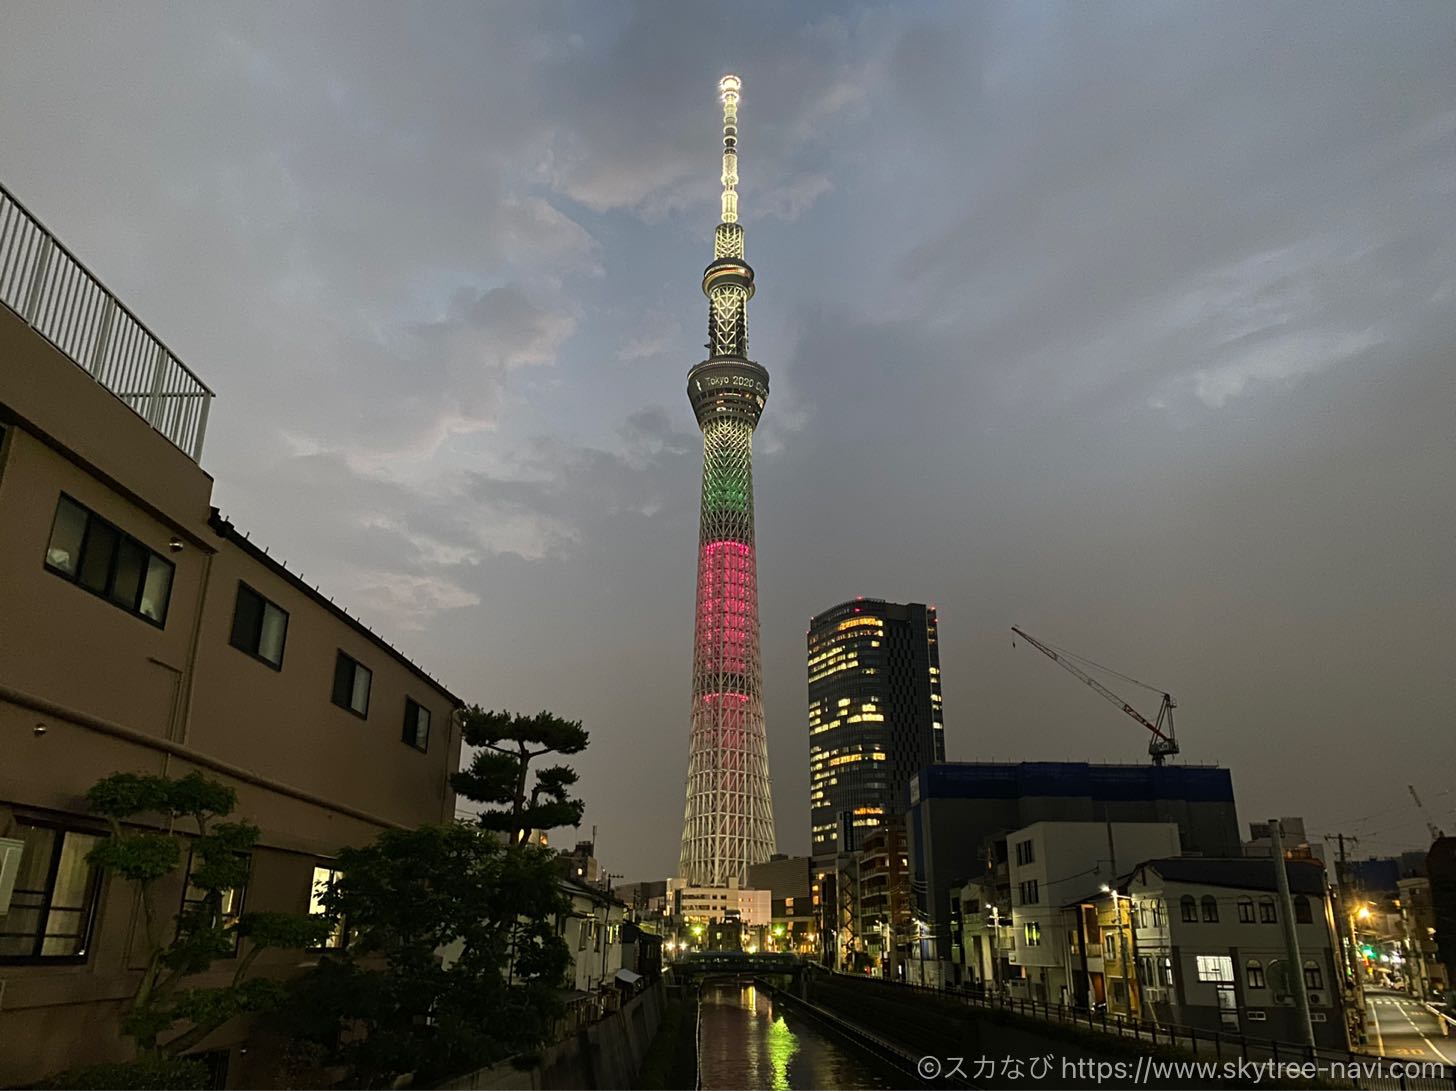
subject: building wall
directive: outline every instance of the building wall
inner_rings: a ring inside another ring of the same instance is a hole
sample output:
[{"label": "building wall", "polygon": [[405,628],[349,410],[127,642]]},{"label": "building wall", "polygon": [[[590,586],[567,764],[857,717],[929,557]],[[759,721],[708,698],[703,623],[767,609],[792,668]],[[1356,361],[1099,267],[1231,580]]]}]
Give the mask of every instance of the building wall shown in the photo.
[{"label": "building wall", "polygon": [[[447,776],[458,766],[460,739],[452,721],[457,697],[211,515],[211,477],[69,361],[0,306],[0,744],[0,838],[45,822],[104,835],[106,828],[88,815],[83,794],[98,779],[119,771],[183,776],[196,769],[238,790],[236,814],[261,829],[243,908],[306,912],[315,869],[344,846],[366,843],[384,829],[449,819],[455,807]],[[0,1050],[0,1086],[26,1084],[64,1067],[124,1058],[130,1049],[116,1026],[121,1003],[136,987],[142,942],[131,890],[104,876],[89,904],[90,938],[73,961],[0,956],[0,1041],[26,1041],[26,1050]],[[175,566],[165,623],[153,624],[47,569],[45,562],[58,502],[63,493]],[[281,671],[231,646],[230,638],[240,579],[290,614]],[[333,663],[340,648],[374,671],[367,718],[332,704]],[[431,711],[430,741],[424,753],[401,741],[407,695]],[[180,874],[158,883],[154,901],[165,922],[181,907]],[[301,962],[298,952],[270,952],[255,964],[264,972],[289,972]],[[225,1028],[203,1046],[232,1048],[245,1034],[241,1024]],[[197,984],[222,982],[235,965],[226,959]]]}]

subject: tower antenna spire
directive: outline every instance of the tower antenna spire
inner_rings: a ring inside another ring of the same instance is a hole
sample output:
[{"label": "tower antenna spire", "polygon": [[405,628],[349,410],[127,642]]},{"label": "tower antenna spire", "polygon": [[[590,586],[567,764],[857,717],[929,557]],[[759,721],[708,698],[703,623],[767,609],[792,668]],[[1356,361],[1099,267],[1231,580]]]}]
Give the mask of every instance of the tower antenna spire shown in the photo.
[{"label": "tower antenna spire", "polygon": [[736,223],[738,218],[736,185],[738,181],[737,162],[737,106],[742,82],[736,75],[728,74],[719,81],[719,88],[723,109],[723,165],[721,181],[723,186],[721,219],[723,223]]}]

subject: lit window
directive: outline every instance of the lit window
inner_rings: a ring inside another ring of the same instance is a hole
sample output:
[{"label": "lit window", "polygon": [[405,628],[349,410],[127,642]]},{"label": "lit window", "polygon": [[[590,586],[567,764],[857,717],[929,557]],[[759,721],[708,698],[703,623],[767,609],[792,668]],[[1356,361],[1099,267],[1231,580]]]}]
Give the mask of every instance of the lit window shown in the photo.
[{"label": "lit window", "polygon": [[1041,940],[1041,932],[1039,923],[1035,922],[1027,922],[1024,926],[1024,932],[1025,944],[1029,947],[1035,947],[1040,946]]},{"label": "lit window", "polygon": [[340,650],[337,657],[333,686],[332,699],[334,703],[353,712],[363,718],[367,718],[372,677],[372,672]]},{"label": "lit window", "polygon": [[1197,980],[1208,982],[1230,982],[1234,981],[1232,957],[1224,955],[1196,955]]},{"label": "lit window", "polygon": [[99,834],[60,828],[17,817],[14,837],[23,844],[8,913],[0,916],[0,963],[60,960],[79,962],[85,959],[100,886],[98,870],[87,862],[88,852],[103,839]]},{"label": "lit window", "polygon": [[1266,975],[1261,960],[1252,959],[1247,962],[1246,969],[1246,979],[1248,988],[1255,989],[1266,987]]},{"label": "lit window", "polygon": [[[322,900],[323,896],[342,874],[339,870],[317,865],[312,868],[312,880],[308,913],[313,916],[324,915],[326,911]],[[345,923],[341,917],[320,946],[327,949],[341,949],[346,945],[347,935]]]}]

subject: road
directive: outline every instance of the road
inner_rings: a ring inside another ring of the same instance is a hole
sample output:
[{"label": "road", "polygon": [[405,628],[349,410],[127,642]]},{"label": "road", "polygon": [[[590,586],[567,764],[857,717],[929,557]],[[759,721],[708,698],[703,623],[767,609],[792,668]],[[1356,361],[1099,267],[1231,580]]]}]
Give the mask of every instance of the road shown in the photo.
[{"label": "road", "polygon": [[1370,1045],[1383,1055],[1392,1059],[1437,1061],[1449,1065],[1456,1065],[1456,1037],[1444,1037],[1438,1019],[1418,1002],[1401,993],[1366,987],[1367,1017],[1370,1024]]}]

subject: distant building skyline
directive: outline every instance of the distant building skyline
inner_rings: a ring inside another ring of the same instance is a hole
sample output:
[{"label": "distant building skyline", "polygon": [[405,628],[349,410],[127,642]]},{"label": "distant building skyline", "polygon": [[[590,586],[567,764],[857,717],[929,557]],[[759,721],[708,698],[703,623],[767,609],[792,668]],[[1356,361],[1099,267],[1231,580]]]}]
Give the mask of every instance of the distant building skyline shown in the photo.
[{"label": "distant building skyline", "polygon": [[938,620],[934,606],[860,597],[839,604],[811,618],[807,647],[811,852],[816,856],[858,849],[861,834],[881,826],[887,817],[904,813],[908,806],[908,781],[922,768],[945,760],[943,698],[941,693]]}]

